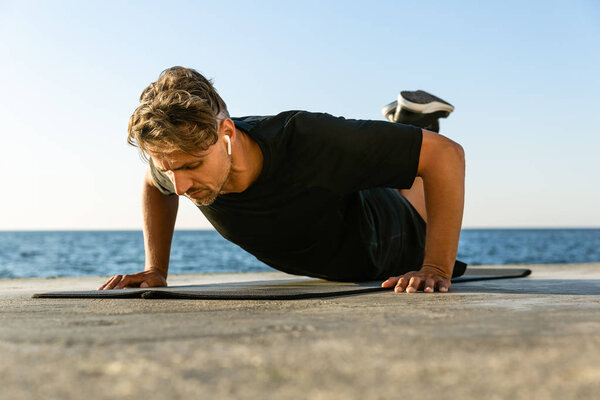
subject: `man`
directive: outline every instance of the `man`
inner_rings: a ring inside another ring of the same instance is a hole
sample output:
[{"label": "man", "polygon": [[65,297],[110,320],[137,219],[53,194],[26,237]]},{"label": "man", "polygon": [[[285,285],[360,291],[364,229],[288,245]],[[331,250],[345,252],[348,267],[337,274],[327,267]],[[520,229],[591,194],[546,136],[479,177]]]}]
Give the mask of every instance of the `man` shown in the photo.
[{"label": "man", "polygon": [[385,279],[381,286],[395,288],[396,292],[447,292],[453,274],[463,212],[465,163],[463,147],[425,127],[436,131],[438,118],[448,116],[453,109],[451,105],[425,92],[401,92],[398,102],[389,104],[382,112],[390,121],[355,120],[304,111],[287,111],[274,116],[230,117],[225,104],[210,82],[195,70],[175,66],[164,72],[142,92],[139,106],[130,118],[128,144],[139,146],[141,155],[149,161],[143,192],[144,237],[146,261],[145,270],[135,274],[114,276],[98,289],[166,286],[170,249],[178,205],[178,196],[185,195],[197,206],[220,234],[274,268],[290,273],[340,281],[363,281]]}]

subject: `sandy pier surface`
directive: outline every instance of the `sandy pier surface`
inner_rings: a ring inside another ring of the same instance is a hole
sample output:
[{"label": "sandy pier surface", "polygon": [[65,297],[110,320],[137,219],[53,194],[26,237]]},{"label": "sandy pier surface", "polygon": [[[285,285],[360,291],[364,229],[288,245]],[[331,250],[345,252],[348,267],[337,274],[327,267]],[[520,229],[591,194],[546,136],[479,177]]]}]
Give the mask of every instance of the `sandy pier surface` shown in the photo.
[{"label": "sandy pier surface", "polygon": [[[448,294],[412,294],[385,292],[320,299],[276,301],[97,299],[31,299],[32,293],[60,290],[95,290],[107,277],[0,280],[0,399],[9,399],[311,399],[597,399],[600,394],[600,264],[530,265],[533,274],[527,278],[455,284]],[[168,284],[173,285],[297,278],[277,272],[243,274],[171,275]]]}]

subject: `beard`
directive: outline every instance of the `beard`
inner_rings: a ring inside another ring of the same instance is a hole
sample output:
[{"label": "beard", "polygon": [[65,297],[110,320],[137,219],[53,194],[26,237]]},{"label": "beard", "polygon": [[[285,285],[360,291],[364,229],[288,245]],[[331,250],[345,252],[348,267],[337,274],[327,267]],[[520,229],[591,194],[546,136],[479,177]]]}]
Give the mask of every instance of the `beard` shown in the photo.
[{"label": "beard", "polygon": [[197,206],[207,206],[211,205],[215,201],[218,196],[218,192],[212,191],[207,191],[209,192],[205,195],[201,197],[197,198],[190,198],[191,201]]},{"label": "beard", "polygon": [[[228,158],[228,162],[227,171],[226,171],[219,187],[217,190],[206,190],[206,194],[201,197],[194,198],[187,196],[196,206],[208,206],[212,204],[216,200],[223,188],[227,183],[229,181],[229,177],[231,169],[231,158]],[[190,189],[191,194],[199,190],[194,189]]]}]

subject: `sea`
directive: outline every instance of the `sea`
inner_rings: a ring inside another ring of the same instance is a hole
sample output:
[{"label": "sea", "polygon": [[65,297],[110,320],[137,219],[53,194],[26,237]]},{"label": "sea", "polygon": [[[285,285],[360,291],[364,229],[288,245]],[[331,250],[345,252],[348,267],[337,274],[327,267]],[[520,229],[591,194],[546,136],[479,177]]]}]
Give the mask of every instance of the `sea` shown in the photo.
[{"label": "sea", "polygon": [[[43,277],[106,276],[139,272],[144,269],[144,251],[142,231],[0,231],[0,279]],[[464,229],[461,234],[457,259],[473,265],[542,264],[585,263],[600,262],[600,229]],[[176,230],[173,237],[169,274],[192,273],[226,273],[268,271],[272,269],[236,245],[230,243],[213,230]]]}]

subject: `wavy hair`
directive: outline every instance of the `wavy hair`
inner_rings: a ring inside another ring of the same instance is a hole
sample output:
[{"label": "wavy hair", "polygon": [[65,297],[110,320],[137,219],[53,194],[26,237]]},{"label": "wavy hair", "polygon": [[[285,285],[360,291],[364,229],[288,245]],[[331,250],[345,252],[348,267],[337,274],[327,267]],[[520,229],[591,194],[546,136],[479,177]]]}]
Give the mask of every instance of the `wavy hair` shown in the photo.
[{"label": "wavy hair", "polygon": [[208,80],[202,75],[193,69],[176,66],[163,71],[156,82],[151,83],[142,93],[140,97],[140,104],[133,113],[129,120],[127,143],[140,149],[140,155],[143,160],[149,161],[148,153],[150,150],[155,152],[168,153],[179,150],[189,154],[205,150],[218,141],[218,124],[225,118],[229,118],[229,114],[225,103],[214,88],[212,80]]}]

